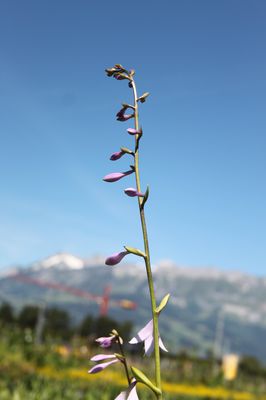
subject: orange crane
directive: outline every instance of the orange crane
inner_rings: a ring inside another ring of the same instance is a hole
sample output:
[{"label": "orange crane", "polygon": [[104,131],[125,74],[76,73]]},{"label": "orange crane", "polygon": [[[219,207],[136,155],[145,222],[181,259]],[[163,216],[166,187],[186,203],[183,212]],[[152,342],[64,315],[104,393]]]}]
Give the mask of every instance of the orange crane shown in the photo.
[{"label": "orange crane", "polygon": [[96,302],[100,307],[100,315],[107,315],[110,306],[120,307],[125,309],[132,310],[136,309],[137,305],[136,303],[130,300],[125,299],[117,300],[110,300],[111,286],[109,285],[104,288],[103,295],[96,295],[83,290],[62,284],[44,280],[39,279],[31,277],[25,274],[20,273],[16,273],[8,276],[11,278],[27,284],[31,284],[64,292],[68,293],[74,296],[83,298],[92,301]]}]

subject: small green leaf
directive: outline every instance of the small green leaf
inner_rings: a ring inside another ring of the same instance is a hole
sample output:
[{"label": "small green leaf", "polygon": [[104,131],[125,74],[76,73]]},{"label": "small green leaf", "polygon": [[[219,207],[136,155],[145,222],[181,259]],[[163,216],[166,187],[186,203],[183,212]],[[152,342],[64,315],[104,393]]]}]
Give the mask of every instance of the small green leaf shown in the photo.
[{"label": "small green leaf", "polygon": [[131,150],[127,148],[123,147],[121,147],[120,150],[125,153],[132,155],[134,155],[134,152]]},{"label": "small green leaf", "polygon": [[141,101],[139,102],[144,103],[145,102],[147,97],[149,96],[149,92],[145,92],[144,94],[137,99],[137,101]]},{"label": "small green leaf", "polygon": [[137,380],[138,381],[144,384],[151,389],[154,393],[159,394],[161,394],[161,390],[154,385],[147,377],[143,372],[138,369],[134,367],[131,367],[132,372],[134,376]]},{"label": "small green leaf", "polygon": [[146,256],[147,255],[138,249],[126,246],[124,246],[125,250],[132,254],[145,258]]},{"label": "small green leaf", "polygon": [[168,295],[165,295],[163,299],[161,300],[160,305],[155,309],[157,310],[155,310],[158,315],[166,306],[169,300],[170,296],[170,294],[166,294]]},{"label": "small green leaf", "polygon": [[141,204],[141,205],[142,210],[145,204],[148,199],[149,195],[149,187],[148,185],[145,193]]},{"label": "small green leaf", "polygon": [[114,76],[113,75],[117,70],[114,68],[108,68],[106,69],[105,70],[105,71],[108,77],[109,76],[110,78],[110,76]]},{"label": "small green leaf", "polygon": [[114,354],[116,357],[118,359],[123,362],[125,359],[126,358],[122,355],[118,353],[114,353]]}]

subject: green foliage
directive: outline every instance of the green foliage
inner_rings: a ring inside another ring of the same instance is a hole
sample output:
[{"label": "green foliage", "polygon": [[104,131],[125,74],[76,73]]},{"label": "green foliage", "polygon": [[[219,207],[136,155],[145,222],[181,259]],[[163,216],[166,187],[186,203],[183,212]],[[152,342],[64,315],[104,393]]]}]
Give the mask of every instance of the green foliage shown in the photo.
[{"label": "green foliage", "polygon": [[[95,383],[86,373],[89,367],[90,354],[95,354],[94,349],[89,349],[83,353],[78,350],[86,348],[87,339],[75,338],[65,346],[60,346],[53,343],[48,343],[38,346],[33,343],[25,343],[24,337],[25,331],[14,325],[13,329],[7,326],[2,328],[0,339],[0,400],[113,400],[123,388],[114,381],[108,382],[102,374]],[[176,384],[181,383],[189,389],[195,385],[206,383],[210,387],[223,386],[223,380],[213,374],[213,359],[198,359],[184,352],[178,356],[166,357],[162,359],[163,378],[170,383]],[[257,363],[255,359],[244,358],[240,365],[239,375],[236,381],[231,384],[231,388],[243,391],[247,389],[251,392],[259,394],[253,397],[261,400],[260,394],[265,392],[265,381],[266,375],[253,375],[256,371],[263,371],[263,366]],[[166,393],[163,400],[204,400],[204,397],[171,395]],[[139,385],[138,391],[140,400],[154,400],[153,394],[145,390],[143,385]],[[150,358],[141,358],[141,370],[150,377]],[[82,378],[74,377],[70,378],[69,372],[73,369],[81,373]],[[140,359],[134,356],[132,362],[134,366],[139,367]],[[60,347],[64,347],[71,352],[65,355],[58,351]],[[252,365],[251,375],[248,375],[246,365]],[[49,371],[47,375],[42,373],[43,368]],[[116,372],[120,370],[118,365]]]},{"label": "green foliage", "polygon": [[38,317],[39,309],[37,306],[27,305],[22,308],[18,316],[17,321],[20,327],[26,329],[24,328],[29,328],[33,330],[35,329],[37,323]]},{"label": "green foliage", "polygon": [[71,330],[70,317],[67,311],[63,310],[54,307],[52,308],[48,308],[45,313],[45,317],[44,334],[45,337],[49,336],[50,337],[59,337],[63,339],[69,339],[71,336],[72,331]]},{"label": "green foliage", "polygon": [[130,336],[132,328],[132,324],[130,321],[126,321],[122,323],[120,323],[113,319],[107,316],[100,316],[99,318],[95,319],[94,324],[94,328],[93,330],[96,337],[107,336],[108,336],[113,329],[117,330],[120,336],[123,337],[124,341],[128,340]]},{"label": "green foliage", "polygon": [[87,336],[93,333],[95,319],[91,315],[87,315],[81,322],[78,328],[78,333],[83,337],[89,337]]},{"label": "green foliage", "polygon": [[239,367],[241,372],[242,372],[247,375],[256,377],[257,376],[262,376],[266,377],[266,368],[262,365],[258,359],[252,356],[244,356],[246,357],[242,357]]},{"label": "green foliage", "polygon": [[[44,317],[44,322],[42,330],[42,338],[52,340],[58,339],[69,340],[74,335],[79,335],[82,337],[94,336],[92,337],[108,336],[113,329],[116,329],[126,342],[129,338],[132,330],[132,323],[129,321],[125,321],[121,323],[107,316],[94,317],[91,315],[87,315],[76,327],[72,324],[69,313],[65,310],[60,309],[56,307],[49,307],[45,310]],[[27,305],[21,309],[16,317],[14,314],[12,306],[7,303],[3,303],[0,308],[0,322],[2,326],[6,325],[17,326],[23,330],[25,334],[31,332],[32,335],[35,336],[41,315],[43,311],[39,306]]]},{"label": "green foliage", "polygon": [[2,304],[0,308],[0,320],[2,323],[3,324],[12,324],[14,321],[15,320],[14,313],[13,309],[11,305],[5,302],[5,303]]}]

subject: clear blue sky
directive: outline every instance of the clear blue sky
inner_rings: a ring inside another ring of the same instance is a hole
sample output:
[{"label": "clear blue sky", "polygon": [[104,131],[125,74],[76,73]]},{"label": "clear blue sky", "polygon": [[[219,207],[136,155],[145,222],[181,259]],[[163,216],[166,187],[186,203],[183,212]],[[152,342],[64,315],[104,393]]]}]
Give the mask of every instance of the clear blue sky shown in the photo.
[{"label": "clear blue sky", "polygon": [[141,153],[142,183],[152,188],[147,212],[153,261],[172,259],[178,264],[196,266],[214,266],[265,275],[266,191],[265,186],[266,106],[266,5],[265,1],[230,0],[218,1],[178,0],[122,2],[73,0],[41,1],[11,0],[0,3],[0,114],[0,267],[16,263],[27,263],[59,251],[65,251],[84,256],[100,253],[105,255],[120,250],[123,244],[141,247],[141,241],[136,201],[123,195],[123,188],[134,185],[132,176],[115,184],[102,183],[101,178],[109,172],[127,170],[128,161],[125,157],[115,163],[108,160],[111,153],[133,142],[125,130],[132,124],[116,122],[114,117],[122,101],[130,101],[131,94],[126,84],[106,77],[103,70],[117,62],[135,68],[139,92],[149,91],[151,96],[141,110],[141,121],[144,131]]}]

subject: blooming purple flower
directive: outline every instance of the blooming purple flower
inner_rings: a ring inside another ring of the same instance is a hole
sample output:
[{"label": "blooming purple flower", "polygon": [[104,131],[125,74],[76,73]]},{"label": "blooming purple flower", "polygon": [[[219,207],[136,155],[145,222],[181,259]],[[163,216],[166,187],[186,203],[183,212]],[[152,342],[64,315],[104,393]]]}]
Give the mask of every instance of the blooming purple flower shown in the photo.
[{"label": "blooming purple flower", "polygon": [[111,266],[118,264],[128,253],[127,251],[123,251],[114,254],[110,256],[105,260],[105,264]]},{"label": "blooming purple flower", "polygon": [[142,134],[142,130],[141,129],[137,130],[133,128],[128,128],[127,131],[130,135],[140,135]]},{"label": "blooming purple flower", "polygon": [[100,347],[104,348],[108,348],[111,347],[112,343],[116,336],[114,335],[107,337],[101,337],[95,340],[98,344],[99,342]]},{"label": "blooming purple flower", "polygon": [[144,197],[144,194],[137,191],[137,189],[133,188],[128,188],[124,190],[125,194],[131,197],[136,197],[136,196],[140,197]]},{"label": "blooming purple flower", "polygon": [[88,371],[88,373],[96,373],[100,372],[104,369],[110,365],[120,361],[115,355],[112,355],[100,354],[91,358],[91,361],[96,361],[94,362],[103,361],[110,359],[112,361],[108,361],[103,363],[97,364]]},{"label": "blooming purple flower", "polygon": [[111,155],[110,160],[114,161],[119,159],[126,153],[123,151],[118,151],[120,152],[116,152]]},{"label": "blooming purple flower", "polygon": [[[153,320],[151,320],[138,332],[136,336],[132,338],[129,342],[131,344],[136,344],[142,342],[144,342],[144,350],[146,355],[149,356],[152,354],[154,347],[153,323]],[[159,347],[163,350],[167,352],[169,351],[165,348],[165,347],[159,335]]]},{"label": "blooming purple flower", "polygon": [[136,379],[133,379],[131,383],[127,389],[127,390],[120,393],[115,399],[116,400],[139,400],[139,398],[137,394],[136,387],[137,382]]},{"label": "blooming purple flower", "polygon": [[131,170],[124,172],[117,172],[106,175],[103,179],[104,181],[109,182],[115,182],[128,175],[134,172],[134,171],[132,168]]}]

